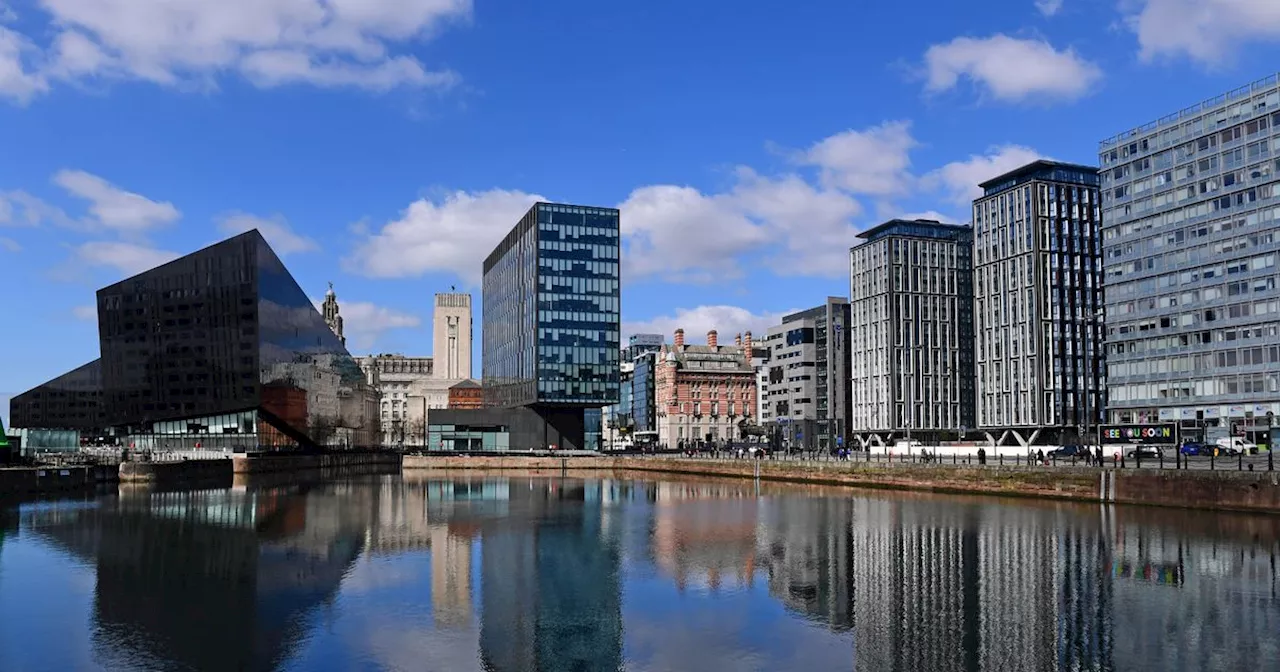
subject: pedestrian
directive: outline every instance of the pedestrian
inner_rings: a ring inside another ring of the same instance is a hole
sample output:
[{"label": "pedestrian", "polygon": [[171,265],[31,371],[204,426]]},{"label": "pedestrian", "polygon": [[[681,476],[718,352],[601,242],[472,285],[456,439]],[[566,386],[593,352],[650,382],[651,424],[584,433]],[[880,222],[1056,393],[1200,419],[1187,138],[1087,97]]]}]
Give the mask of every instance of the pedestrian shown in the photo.
[{"label": "pedestrian", "polygon": [[983,447],[979,447],[977,453],[979,465],[986,465],[986,452]]},{"label": "pedestrian", "polygon": [[1046,463],[1045,459],[1045,455],[1042,449],[1036,451],[1037,461],[1042,465]]}]

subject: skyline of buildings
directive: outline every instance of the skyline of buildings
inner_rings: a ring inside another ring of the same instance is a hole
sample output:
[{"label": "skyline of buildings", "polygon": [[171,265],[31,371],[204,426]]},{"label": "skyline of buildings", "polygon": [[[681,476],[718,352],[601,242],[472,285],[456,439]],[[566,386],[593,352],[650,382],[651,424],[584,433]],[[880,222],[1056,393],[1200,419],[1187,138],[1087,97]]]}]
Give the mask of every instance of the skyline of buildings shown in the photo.
[{"label": "skyline of buildings", "polygon": [[[1280,277],[1276,273],[1280,208],[1273,204],[1280,170],[1280,83],[1273,76],[1100,143],[1098,168],[1041,159],[982,182],[970,226],[893,219],[858,235],[865,241],[850,248],[849,297],[830,297],[818,315],[790,315],[766,329],[760,356],[747,357],[755,377],[752,423],[786,424],[786,442],[817,449],[890,441],[912,431],[946,439],[976,428],[994,443],[1026,445],[1074,442],[1101,423],[1178,422],[1188,437],[1207,441],[1232,433],[1268,445],[1270,417],[1280,411]],[[631,433],[662,432],[637,420],[663,416],[655,398],[634,395],[635,380],[656,376],[664,362],[621,352],[619,212],[615,209],[536,203],[484,262],[483,388],[487,406],[583,410],[583,432],[596,437],[620,419]],[[42,424],[74,429],[104,423],[97,411],[145,424],[166,418],[199,417],[206,398],[237,394],[234,364],[216,380],[175,342],[145,363],[124,364],[141,335],[136,315],[99,302],[104,358],[40,386],[40,397],[19,394],[11,405],[23,409],[11,426]],[[378,443],[427,438],[428,411],[447,407],[448,389],[471,374],[471,295],[437,293],[432,325],[436,358],[374,355],[360,359],[367,385],[377,388]],[[370,403],[366,389],[352,402],[345,373],[314,377],[310,407],[330,418],[352,414],[347,406]],[[345,320],[331,285],[317,315],[343,349]],[[263,375],[278,381],[295,380],[299,363],[267,346]],[[221,418],[195,431],[246,432],[243,418]],[[733,436],[717,415],[716,429],[682,437],[669,431],[658,441]],[[154,385],[168,396],[147,401],[124,388]],[[298,400],[271,398],[281,414],[298,413]],[[601,422],[596,409],[619,406],[625,395],[628,408]],[[690,411],[683,430],[714,426]],[[161,310],[191,311],[180,294]],[[193,318],[176,316],[160,326],[180,330]],[[348,440],[361,428],[342,426]],[[371,374],[375,362],[389,371]]]}]

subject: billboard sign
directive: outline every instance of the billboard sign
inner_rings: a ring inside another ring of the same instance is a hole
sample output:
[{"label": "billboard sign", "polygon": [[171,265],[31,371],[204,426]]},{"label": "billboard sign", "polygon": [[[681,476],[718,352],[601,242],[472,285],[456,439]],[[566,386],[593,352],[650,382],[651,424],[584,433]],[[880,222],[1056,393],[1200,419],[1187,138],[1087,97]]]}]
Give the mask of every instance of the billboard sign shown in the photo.
[{"label": "billboard sign", "polygon": [[1178,443],[1178,432],[1176,424],[1168,423],[1147,424],[1107,425],[1101,426],[1101,441],[1105,444],[1175,445]]}]

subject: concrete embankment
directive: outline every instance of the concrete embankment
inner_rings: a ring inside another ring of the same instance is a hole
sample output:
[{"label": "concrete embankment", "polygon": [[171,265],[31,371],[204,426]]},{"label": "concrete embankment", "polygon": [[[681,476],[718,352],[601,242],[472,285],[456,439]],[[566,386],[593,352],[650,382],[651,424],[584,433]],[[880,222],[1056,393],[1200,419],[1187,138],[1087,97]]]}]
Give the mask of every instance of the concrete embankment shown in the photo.
[{"label": "concrete embankment", "polygon": [[28,495],[52,492],[67,492],[91,489],[103,483],[114,483],[117,479],[117,473],[114,466],[89,466],[15,468],[0,468],[0,496],[15,495]]},{"label": "concrete embankment", "polygon": [[119,482],[126,484],[158,484],[200,482],[219,482],[224,481],[229,484],[232,478],[232,469],[231,460],[224,459],[214,460],[194,460],[163,462],[123,462],[118,466]]},{"label": "concrete embankment", "polygon": [[870,464],[854,462],[812,462],[684,459],[676,458],[598,457],[404,457],[403,470],[505,470],[642,472],[761,479],[765,480],[946,493],[1027,497],[1231,511],[1280,512],[1280,472],[1228,472],[1068,467],[964,466],[908,464]]},{"label": "concrete embankment", "polygon": [[234,474],[241,475],[286,472],[299,472],[315,470],[357,468],[356,467],[379,467],[398,468],[401,464],[401,457],[400,453],[384,452],[376,453],[333,453],[314,455],[261,455],[249,456],[237,455],[230,460]]}]

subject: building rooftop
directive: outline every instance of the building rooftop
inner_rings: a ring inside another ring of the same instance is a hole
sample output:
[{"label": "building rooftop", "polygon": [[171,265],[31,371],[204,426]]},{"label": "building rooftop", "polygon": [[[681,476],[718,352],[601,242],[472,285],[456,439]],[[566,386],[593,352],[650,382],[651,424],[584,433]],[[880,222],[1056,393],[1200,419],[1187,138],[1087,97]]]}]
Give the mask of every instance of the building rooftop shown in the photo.
[{"label": "building rooftop", "polygon": [[866,242],[870,242],[890,236],[903,236],[953,240],[959,235],[971,231],[971,227],[966,224],[953,224],[943,223],[936,220],[922,219],[909,220],[903,219],[892,219],[860,233],[856,236]]},{"label": "building rooftop", "polygon": [[1186,119],[1196,116],[1230,102],[1248,98],[1256,93],[1274,88],[1280,83],[1280,76],[1272,74],[1242,87],[1207,99],[1174,113],[1119,134],[1100,142],[1100,151],[1119,145],[1129,139],[1145,135],[1160,128],[1175,125]]},{"label": "building rooftop", "polygon": [[1099,186],[1100,182],[1098,167],[1041,159],[978,184],[984,191],[984,197],[999,193],[1030,180],[1041,180],[1079,184],[1083,186]]},{"label": "building rooftop", "polygon": [[482,388],[482,385],[474,380],[470,379],[465,379],[449,387],[449,389],[478,389]]}]

